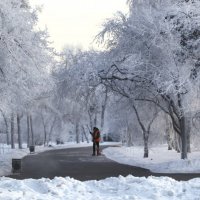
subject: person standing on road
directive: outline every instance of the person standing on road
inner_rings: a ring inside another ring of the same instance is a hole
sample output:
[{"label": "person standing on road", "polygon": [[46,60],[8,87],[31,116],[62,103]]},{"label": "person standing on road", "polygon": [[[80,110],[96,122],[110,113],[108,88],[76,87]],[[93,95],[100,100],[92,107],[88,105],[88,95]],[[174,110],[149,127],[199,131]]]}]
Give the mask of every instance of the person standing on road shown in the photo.
[{"label": "person standing on road", "polygon": [[100,150],[99,141],[100,143],[100,132],[98,128],[96,127],[94,127],[93,130],[93,132],[90,132],[92,136],[93,146],[93,154],[91,155],[95,156],[96,154],[95,154],[97,150],[97,157],[99,155],[101,155]]}]

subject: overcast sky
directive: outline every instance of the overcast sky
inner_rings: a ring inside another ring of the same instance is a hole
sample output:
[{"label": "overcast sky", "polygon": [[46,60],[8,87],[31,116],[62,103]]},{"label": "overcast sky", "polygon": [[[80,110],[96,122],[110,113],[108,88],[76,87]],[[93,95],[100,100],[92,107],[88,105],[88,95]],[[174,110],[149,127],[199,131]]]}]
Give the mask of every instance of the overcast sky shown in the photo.
[{"label": "overcast sky", "polygon": [[127,13],[128,9],[126,4],[126,0],[30,0],[32,5],[43,5],[43,11],[40,16],[39,24],[41,28],[47,26],[52,41],[54,41],[54,46],[57,50],[61,50],[66,44],[69,45],[80,46],[86,49],[90,46],[93,39],[95,35],[99,32],[101,23],[107,18],[109,18],[117,11],[121,11]]}]

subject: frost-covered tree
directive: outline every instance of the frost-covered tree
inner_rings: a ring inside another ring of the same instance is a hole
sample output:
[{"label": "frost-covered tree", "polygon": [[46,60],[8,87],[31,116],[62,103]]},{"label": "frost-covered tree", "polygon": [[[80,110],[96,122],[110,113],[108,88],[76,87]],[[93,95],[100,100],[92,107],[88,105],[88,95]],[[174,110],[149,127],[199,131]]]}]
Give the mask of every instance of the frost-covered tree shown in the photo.
[{"label": "frost-covered tree", "polygon": [[50,62],[52,61],[50,48],[48,46],[47,33],[44,31],[36,31],[37,17],[38,9],[33,9],[28,6],[28,1],[25,5],[25,2],[20,0],[2,0],[0,3],[0,52],[1,58],[0,62],[1,76],[1,89],[2,93],[1,97],[1,101],[3,105],[8,105],[8,107],[22,105],[22,107],[30,101],[38,96],[45,87],[42,87],[50,80],[47,71],[50,66]]},{"label": "frost-covered tree", "polygon": [[51,89],[53,85],[53,82],[49,72],[50,72],[53,61],[52,56],[53,58],[52,49],[49,47],[47,31],[41,31],[36,28],[38,17],[39,8],[30,8],[28,1],[22,0],[2,0],[0,3],[0,74],[0,79],[1,85],[0,90],[0,94],[1,109],[6,113],[13,113],[11,119],[12,126],[11,130],[14,131],[13,124],[13,114],[17,113],[18,132],[19,146],[21,146],[21,140],[20,142],[21,135],[20,120],[19,113],[26,112],[34,105],[37,100],[45,96]]},{"label": "frost-covered tree", "polygon": [[187,142],[188,134],[186,131],[186,117],[189,112],[194,109],[196,99],[191,97],[195,97],[199,83],[199,69],[198,65],[199,37],[199,1],[175,1],[171,0],[165,1],[155,1],[151,0],[145,1],[134,0],[130,1],[130,13],[128,16],[118,13],[113,19],[109,20],[104,24],[104,28],[98,38],[105,39],[107,47],[110,51],[111,57],[115,56],[115,61],[102,72],[101,76],[112,89],[134,101],[145,101],[153,103],[170,116],[172,121],[174,130],[180,135],[182,147],[181,152],[181,158],[187,158]]},{"label": "frost-covered tree", "polygon": [[[85,52],[79,49],[73,49],[67,48],[62,52],[63,58],[60,67],[56,71],[58,94],[58,98],[62,99],[61,102],[65,102],[65,108],[61,108],[63,113],[69,121],[73,122],[75,131],[77,134],[76,138],[79,138],[79,132],[84,134],[84,138],[89,137],[84,133],[89,133],[89,129],[91,131],[93,126],[98,126],[103,134],[103,132],[105,115],[107,102],[108,102],[108,89],[103,85],[102,85],[98,76],[98,71],[104,63],[103,57],[100,52],[95,52],[94,50],[86,51]],[[76,140],[79,141],[79,139]]]}]

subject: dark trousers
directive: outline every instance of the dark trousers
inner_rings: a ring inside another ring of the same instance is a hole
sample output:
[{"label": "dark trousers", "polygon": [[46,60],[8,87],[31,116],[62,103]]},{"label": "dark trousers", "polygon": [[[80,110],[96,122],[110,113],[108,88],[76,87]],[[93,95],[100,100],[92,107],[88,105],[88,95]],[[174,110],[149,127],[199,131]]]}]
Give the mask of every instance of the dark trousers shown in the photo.
[{"label": "dark trousers", "polygon": [[99,154],[99,142],[93,142],[93,153],[94,155],[96,150],[97,150],[97,154]]}]

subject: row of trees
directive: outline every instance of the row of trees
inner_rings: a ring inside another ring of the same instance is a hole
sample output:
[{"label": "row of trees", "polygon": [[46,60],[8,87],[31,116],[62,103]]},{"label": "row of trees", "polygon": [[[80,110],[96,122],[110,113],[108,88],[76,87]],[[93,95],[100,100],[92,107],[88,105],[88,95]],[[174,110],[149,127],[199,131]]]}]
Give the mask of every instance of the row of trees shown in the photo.
[{"label": "row of trees", "polygon": [[102,31],[97,35],[96,40],[100,45],[104,45],[105,51],[98,51],[94,50],[84,51],[80,49],[66,47],[62,52],[58,63],[53,60],[54,52],[49,46],[47,33],[36,29],[38,8],[32,10],[26,1],[19,0],[1,0],[0,5],[0,42],[1,102],[1,121],[2,132],[6,133],[8,142],[12,143],[13,149],[16,131],[20,149],[22,141],[26,140],[28,144],[41,144],[48,145],[50,141],[55,140],[75,141],[79,142],[85,140],[89,142],[90,138],[89,133],[93,126],[97,126],[101,129],[104,139],[112,138],[130,145],[144,143],[144,158],[149,156],[149,143],[155,143],[168,142],[168,149],[174,148],[181,153],[181,158],[185,159],[190,149],[190,145],[197,132],[199,125],[199,88],[200,84],[199,73],[200,68],[199,61],[199,48],[200,28],[198,11],[200,3],[194,0],[158,0],[128,0],[129,10],[127,15],[119,12],[111,19],[107,20],[103,25]]},{"label": "row of trees", "polygon": [[[53,88],[54,82],[50,72],[54,62],[53,57],[54,52],[49,46],[47,31],[36,30],[39,8],[30,8],[28,1],[22,0],[1,0],[0,3],[0,86],[0,96],[2,122],[1,131],[2,140],[6,137],[7,143],[11,143],[13,149],[15,146],[16,139],[18,138],[19,148],[22,148],[22,133],[26,132],[28,144],[33,143],[33,114],[37,109],[44,99],[48,98],[49,95]],[[23,131],[21,127],[21,122],[23,122]]]},{"label": "row of trees", "polygon": [[[197,95],[199,91],[199,33],[199,14],[198,10],[200,5],[198,1],[183,1],[185,0],[175,1],[171,0],[165,1],[154,1],[150,0],[143,2],[135,0],[129,2],[130,10],[130,14],[126,16],[119,12],[113,19],[107,21],[104,25],[103,31],[99,34],[98,38],[104,41],[111,55],[115,57],[115,61],[99,75],[105,84],[124,97],[129,101],[133,108],[143,133],[144,141],[144,157],[148,157],[148,139],[151,125],[160,110],[170,117],[174,131],[181,137],[181,159],[187,158],[187,154],[189,147],[189,132],[187,120],[190,120],[190,115],[197,109],[199,109]],[[148,122],[145,126],[139,113],[140,107],[137,105],[142,103],[147,105],[147,113],[151,113]]]},{"label": "row of trees", "polygon": [[[70,119],[75,116],[74,122],[76,127],[87,123],[91,126],[97,124],[97,115],[99,115],[99,125],[104,126],[105,109],[106,110],[107,118],[111,121],[119,116],[121,127],[125,127],[128,120],[132,116],[134,122],[136,119],[143,136],[144,146],[144,157],[148,157],[148,148],[149,136],[154,126],[161,130],[163,127],[156,124],[166,122],[162,131],[167,133],[169,148],[172,146],[172,138],[175,138],[174,146],[181,151],[181,159],[187,158],[187,154],[190,150],[190,141],[192,118],[199,109],[199,103],[198,99],[199,91],[199,40],[200,36],[199,23],[199,8],[200,4],[198,1],[182,0],[175,1],[171,0],[156,1],[152,0],[143,1],[139,0],[129,0],[129,6],[130,10],[128,15],[118,12],[113,18],[106,21],[103,25],[103,29],[96,38],[97,41],[105,46],[107,50],[103,52],[95,52],[93,51],[83,52],[79,50],[75,52],[67,50],[63,52],[64,58],[62,65],[63,68],[58,68],[57,77],[61,81],[58,85],[58,90],[66,99],[71,111]],[[124,105],[115,116],[110,116],[114,111],[113,104],[117,101],[119,105]],[[124,108],[129,114],[128,118],[121,112]],[[129,138],[128,143],[132,139],[129,133]],[[134,115],[130,114],[134,111]]]},{"label": "row of trees", "polygon": [[79,142],[81,137],[89,141],[89,131],[91,131],[93,126],[99,126],[103,132],[104,127],[105,113],[107,103],[108,99],[108,88],[101,84],[99,79],[97,75],[98,73],[98,67],[101,61],[99,52],[92,51],[83,51],[80,49],[74,49],[66,48],[62,54],[62,60],[59,66],[55,69],[54,74],[56,78],[57,87],[57,91],[56,98],[58,102],[60,112],[64,118],[64,122],[66,123],[70,122],[74,129],[76,136],[76,141]]}]

